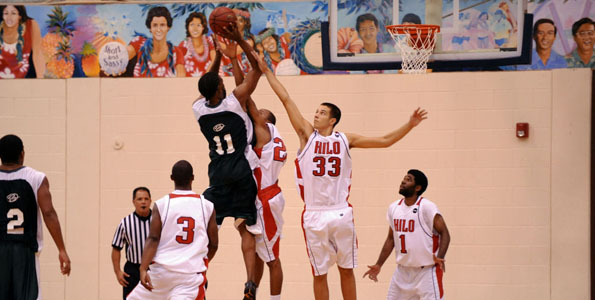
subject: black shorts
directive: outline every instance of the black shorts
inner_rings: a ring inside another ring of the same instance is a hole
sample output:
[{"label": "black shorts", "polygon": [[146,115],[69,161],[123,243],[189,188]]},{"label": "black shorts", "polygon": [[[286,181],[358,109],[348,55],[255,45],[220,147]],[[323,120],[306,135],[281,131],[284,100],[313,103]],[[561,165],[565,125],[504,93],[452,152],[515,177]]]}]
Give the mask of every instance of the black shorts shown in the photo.
[{"label": "black shorts", "polygon": [[2,241],[0,244],[0,276],[0,299],[13,299],[34,300],[38,298],[39,286],[36,270],[36,260],[35,253],[30,246],[20,243]]},{"label": "black shorts", "polygon": [[123,299],[125,300],[126,298],[138,284],[140,280],[140,274],[139,267],[140,269],[140,264],[135,264],[128,261],[127,261],[124,266],[124,272],[128,274],[130,276],[125,278],[128,283],[127,287],[123,287]]},{"label": "black shorts", "polygon": [[206,199],[214,203],[214,207],[216,212],[216,221],[218,225],[221,225],[225,217],[244,218],[247,225],[254,225],[256,222],[256,210],[255,203],[257,191],[256,183],[252,174],[234,182],[225,184],[211,186],[204,191],[204,195]]}]

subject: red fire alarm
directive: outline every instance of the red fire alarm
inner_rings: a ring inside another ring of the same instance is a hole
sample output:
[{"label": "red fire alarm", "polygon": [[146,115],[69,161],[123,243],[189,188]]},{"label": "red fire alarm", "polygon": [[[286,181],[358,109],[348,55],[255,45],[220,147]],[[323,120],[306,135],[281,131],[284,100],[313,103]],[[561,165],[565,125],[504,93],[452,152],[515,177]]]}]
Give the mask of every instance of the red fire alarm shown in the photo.
[{"label": "red fire alarm", "polygon": [[516,123],[516,136],[519,138],[528,138],[529,134],[529,124],[527,123]]}]

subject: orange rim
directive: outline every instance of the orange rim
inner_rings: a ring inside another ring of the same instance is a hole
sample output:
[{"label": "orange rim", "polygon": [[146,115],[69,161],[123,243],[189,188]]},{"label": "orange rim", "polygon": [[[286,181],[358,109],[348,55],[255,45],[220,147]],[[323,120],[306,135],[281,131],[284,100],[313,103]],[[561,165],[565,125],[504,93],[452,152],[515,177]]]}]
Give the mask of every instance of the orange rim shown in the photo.
[{"label": "orange rim", "polygon": [[405,25],[391,25],[385,26],[386,30],[393,34],[407,34],[405,33],[413,34],[417,34],[418,30],[422,35],[426,35],[430,32],[435,33],[440,33],[440,25],[416,24],[407,24]]}]

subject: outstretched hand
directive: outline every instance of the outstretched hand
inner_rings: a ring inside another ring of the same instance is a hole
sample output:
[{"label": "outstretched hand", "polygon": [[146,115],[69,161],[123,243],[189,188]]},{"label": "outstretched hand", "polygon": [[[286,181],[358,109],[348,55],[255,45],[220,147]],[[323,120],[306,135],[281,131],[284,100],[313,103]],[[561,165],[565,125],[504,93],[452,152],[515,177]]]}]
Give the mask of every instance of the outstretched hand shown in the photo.
[{"label": "outstretched hand", "polygon": [[231,59],[237,56],[237,42],[233,41],[234,40],[225,39],[222,41],[218,39],[217,38],[218,49],[222,54]]},{"label": "outstretched hand", "polygon": [[224,37],[232,40],[238,42],[242,40],[242,36],[239,30],[236,22],[233,22],[228,26],[223,27],[224,34],[223,32],[222,36]]},{"label": "outstretched hand", "polygon": [[377,282],[378,281],[377,276],[380,272],[381,268],[382,267],[376,264],[375,265],[369,266],[367,267],[369,268],[367,272],[363,275],[363,279],[364,278],[367,276],[372,280],[375,282]]},{"label": "outstretched hand", "polygon": [[261,72],[264,73],[268,72],[270,70],[267,64],[264,60],[264,58],[259,55],[256,51],[252,50],[252,55],[256,58],[258,62],[258,66]]},{"label": "outstretched hand", "polygon": [[423,120],[427,119],[427,111],[418,107],[413,113],[410,118],[409,123],[414,127],[420,124]]}]

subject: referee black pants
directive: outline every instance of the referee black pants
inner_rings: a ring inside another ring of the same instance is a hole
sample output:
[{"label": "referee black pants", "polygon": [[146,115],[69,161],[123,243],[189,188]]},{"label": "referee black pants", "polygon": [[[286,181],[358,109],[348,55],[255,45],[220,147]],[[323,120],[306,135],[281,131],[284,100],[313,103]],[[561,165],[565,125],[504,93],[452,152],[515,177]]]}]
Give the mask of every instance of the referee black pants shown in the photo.
[{"label": "referee black pants", "polygon": [[140,264],[130,263],[132,262],[127,261],[124,266],[124,272],[131,276],[124,279],[129,282],[128,283],[127,287],[123,287],[123,299],[126,300],[127,297],[137,285],[139,283],[140,279],[140,274],[139,267],[140,269]]}]

